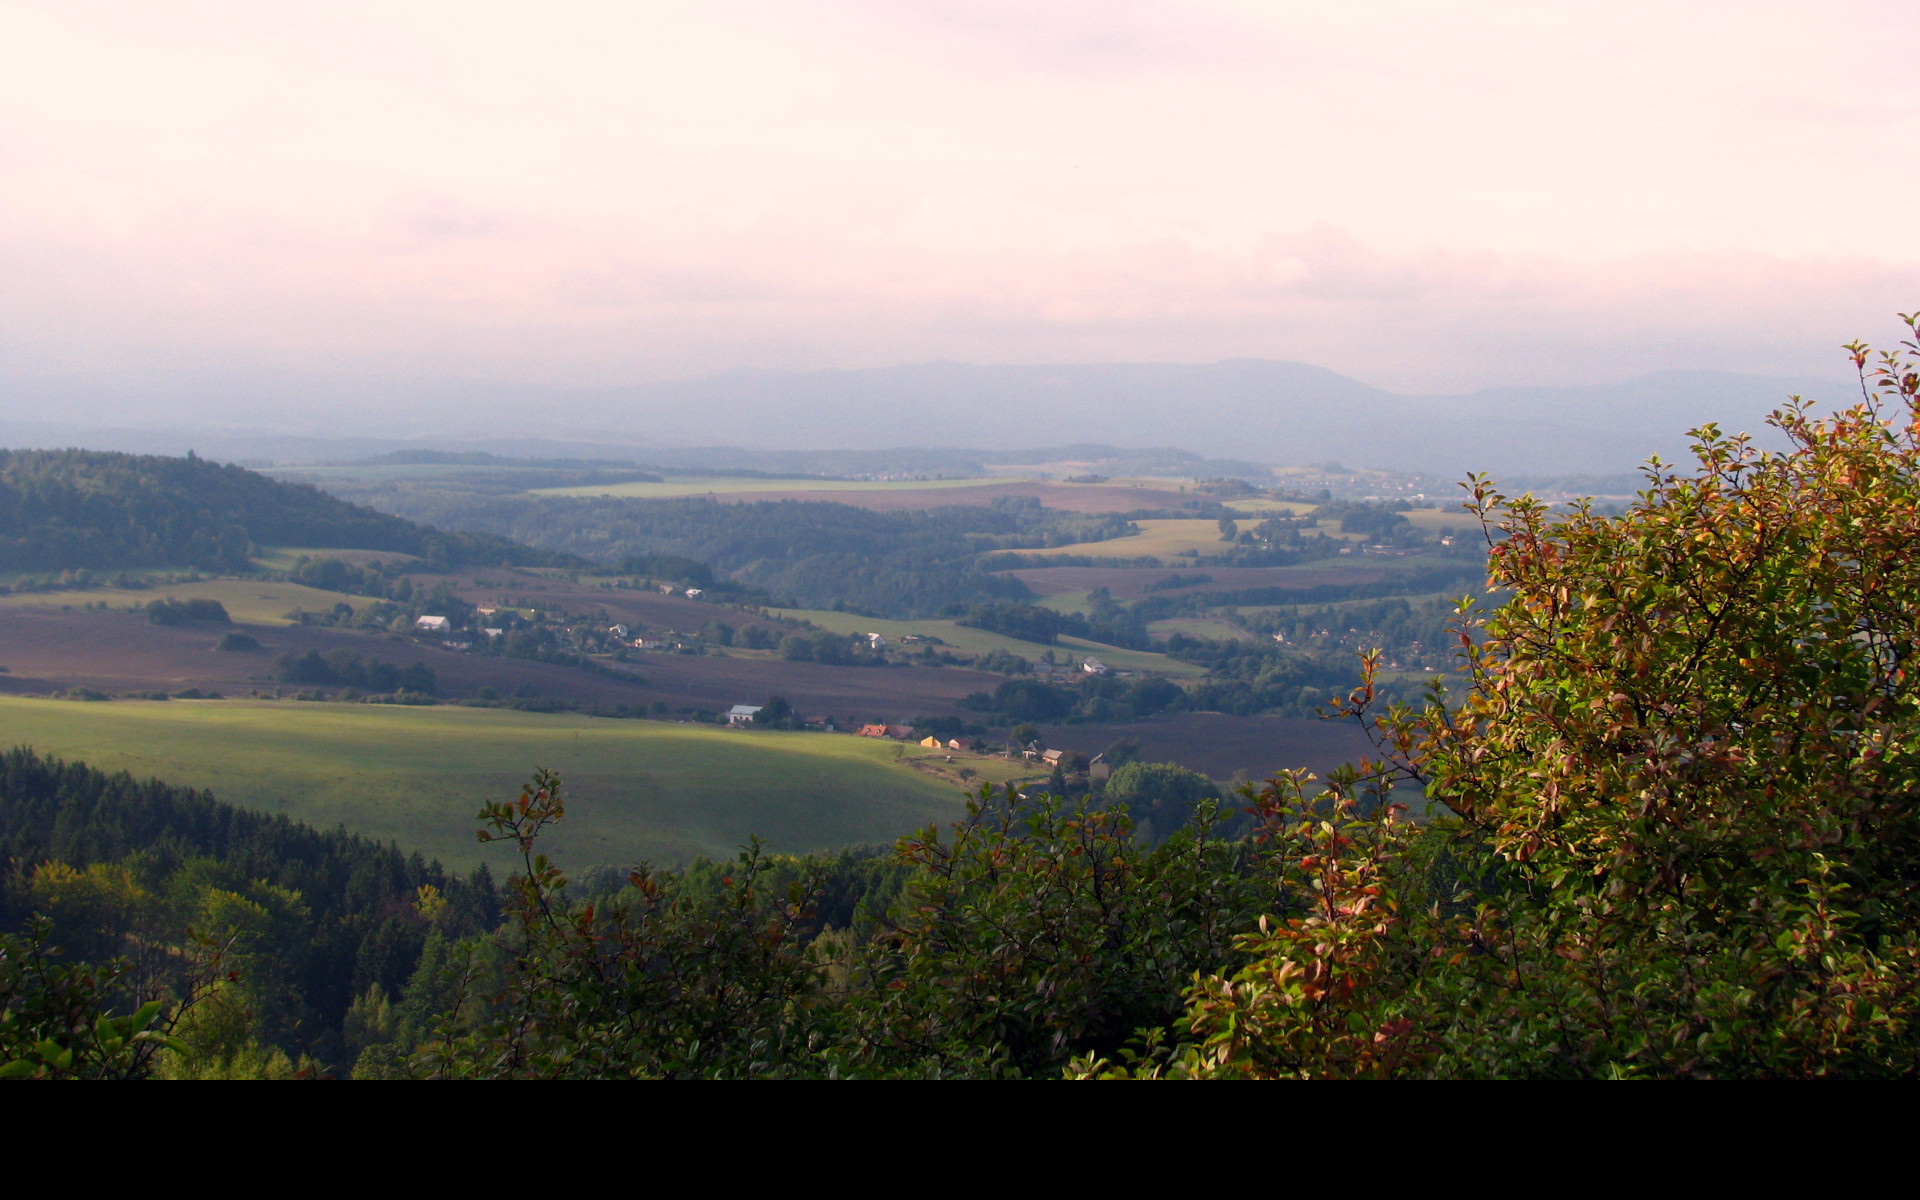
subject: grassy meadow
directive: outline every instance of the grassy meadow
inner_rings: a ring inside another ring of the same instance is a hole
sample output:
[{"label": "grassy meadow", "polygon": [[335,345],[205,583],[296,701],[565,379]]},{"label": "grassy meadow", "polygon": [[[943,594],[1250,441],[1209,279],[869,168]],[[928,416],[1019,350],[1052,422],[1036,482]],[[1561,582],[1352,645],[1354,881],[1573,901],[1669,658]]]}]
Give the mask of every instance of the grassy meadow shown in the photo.
[{"label": "grassy meadow", "polygon": [[212,579],[134,590],[106,587],[64,591],[20,593],[0,596],[0,613],[10,608],[41,607],[63,608],[100,606],[122,610],[142,607],[154,599],[212,599],[222,604],[235,623],[281,627],[293,623],[286,615],[295,610],[323,612],[344,601],[356,607],[377,602],[372,598],[321,590],[292,583],[247,579]]},{"label": "grassy meadow", "polygon": [[682,862],[697,855],[726,855],[755,833],[782,852],[881,842],[960,813],[960,790],[896,760],[919,748],[844,735],[728,730],[716,727],[515,712],[510,710],[259,701],[84,702],[0,697],[0,741],[104,768],[211,790],[218,799],[253,809],[282,813],[325,829],[341,825],[467,869],[482,860],[505,866],[507,850],[476,844],[474,813],[484,800],[510,798],[536,766],[561,771],[574,801],[549,848],[567,865]]}]

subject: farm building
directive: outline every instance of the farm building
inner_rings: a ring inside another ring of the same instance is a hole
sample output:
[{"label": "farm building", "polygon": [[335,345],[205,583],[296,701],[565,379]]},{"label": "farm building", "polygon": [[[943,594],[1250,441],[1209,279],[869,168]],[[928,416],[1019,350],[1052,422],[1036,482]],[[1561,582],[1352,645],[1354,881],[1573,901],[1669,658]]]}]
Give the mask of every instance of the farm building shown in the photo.
[{"label": "farm building", "polygon": [[629,629],[623,624],[616,624],[609,627],[607,631],[610,635],[618,639],[624,640],[629,637]]},{"label": "farm building", "polygon": [[967,743],[962,739],[957,737],[949,740],[946,744],[947,749],[955,751],[962,751],[968,748]]},{"label": "farm building", "polygon": [[881,724],[870,724],[861,726],[857,736],[877,738],[884,738],[888,736],[888,726]]},{"label": "farm building", "polygon": [[434,616],[428,615],[417,618],[415,625],[416,631],[434,633],[447,633],[451,631],[451,624],[449,618],[442,616]]},{"label": "farm building", "polygon": [[918,744],[923,747],[937,750],[943,748],[943,744],[939,738],[933,736],[929,736],[920,740]]},{"label": "farm building", "polygon": [[687,588],[685,594],[688,598],[694,598],[703,594],[702,589],[698,588]]},{"label": "farm building", "polygon": [[736,704],[728,711],[727,720],[730,725],[742,725],[750,723],[756,714],[761,710],[761,706],[756,706],[744,704]]},{"label": "farm building", "polygon": [[1082,671],[1090,675],[1104,675],[1109,672],[1109,668],[1097,658],[1090,657],[1082,662]]},{"label": "farm building", "polygon": [[871,649],[876,650],[882,649],[886,646],[887,642],[884,636],[877,632],[870,632],[865,635]]},{"label": "farm building", "polygon": [[1041,760],[1049,766],[1060,766],[1071,752],[1055,749],[1050,749],[1043,752],[1040,756]]}]

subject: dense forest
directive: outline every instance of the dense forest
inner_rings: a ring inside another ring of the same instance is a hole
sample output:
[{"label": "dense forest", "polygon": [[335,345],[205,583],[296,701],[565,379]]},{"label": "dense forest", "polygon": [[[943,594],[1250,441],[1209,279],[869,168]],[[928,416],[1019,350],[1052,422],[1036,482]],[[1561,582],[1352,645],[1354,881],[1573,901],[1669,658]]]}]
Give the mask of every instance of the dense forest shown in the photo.
[{"label": "dense forest", "polygon": [[567,565],[568,557],[530,549],[489,534],[444,532],[340,500],[309,486],[283,483],[249,470],[193,457],[177,458],[77,450],[0,452],[0,570],[122,569],[189,566],[212,570],[245,571],[259,547],[273,545],[377,550],[407,553],[440,565]]},{"label": "dense forest", "polygon": [[[20,748],[0,755],[0,847],[8,869],[0,887],[0,928],[21,929],[36,912],[51,920],[51,937],[70,959],[101,962],[126,956],[101,998],[130,1007],[156,995],[178,996],[217,985],[220,1021],[202,1020],[205,1053],[192,1070],[224,1070],[238,1057],[249,1070],[303,1058],[335,1062],[351,1057],[344,1031],[353,1001],[371,990],[400,997],[433,945],[494,929],[500,900],[484,867],[468,879],[356,835],[325,831],[218,803],[210,794],[53,761]],[[10,942],[0,964],[0,985],[12,1019],[23,967]],[[204,980],[195,975],[215,962],[220,969]]]}]

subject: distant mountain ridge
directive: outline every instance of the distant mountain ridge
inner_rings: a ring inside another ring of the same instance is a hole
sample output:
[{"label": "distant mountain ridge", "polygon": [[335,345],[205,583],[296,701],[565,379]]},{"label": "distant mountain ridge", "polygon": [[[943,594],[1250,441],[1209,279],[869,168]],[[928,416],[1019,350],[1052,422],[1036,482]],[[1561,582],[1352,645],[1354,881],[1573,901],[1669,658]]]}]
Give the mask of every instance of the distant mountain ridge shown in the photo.
[{"label": "distant mountain ridge", "polygon": [[[919,469],[907,457],[933,470],[958,447],[995,457],[1084,443],[1133,449],[1166,448],[1235,463],[1303,464],[1336,460],[1355,466],[1458,474],[1469,469],[1535,476],[1629,472],[1652,453],[1671,459],[1686,455],[1688,429],[1708,421],[1764,436],[1764,416],[1796,392],[1825,407],[1850,403],[1857,393],[1839,382],[1679,370],[1586,387],[1503,387],[1462,395],[1401,395],[1308,363],[1229,359],[1204,365],[1158,363],[986,366],[939,362],[856,370],[746,371],[670,383],[600,388],[432,385],[384,410],[408,415],[406,426],[304,416],[318,406],[274,403],[266,387],[256,411],[273,411],[287,423],[277,430],[189,421],[156,428],[84,428],[0,418],[0,442],[39,445],[74,444],[180,453],[188,448],[239,461],[312,462],[422,449],[475,449],[516,457],[621,458],[672,470],[714,466],[844,473],[877,468],[861,459],[873,451],[898,451],[901,471]],[[769,453],[796,465],[770,466]]]},{"label": "distant mountain ridge", "polygon": [[1309,364],[1234,359],[1204,366],[1169,364],[1111,364],[1029,367],[937,363],[869,370],[792,373],[754,372],[612,392],[572,393],[561,410],[611,429],[625,427],[659,440],[761,447],[1004,445],[1011,448],[1075,442],[1174,447],[1208,456],[1282,464],[1337,460],[1351,465],[1454,473],[1470,469],[1538,474],[1629,471],[1649,455],[1684,456],[1688,429],[1710,421],[1765,436],[1764,417],[1796,391],[1821,404],[1848,403],[1849,390],[1830,381],[1781,379],[1710,372],[1667,372],[1609,385],[1577,388],[1502,388],[1460,396],[1401,396]]}]

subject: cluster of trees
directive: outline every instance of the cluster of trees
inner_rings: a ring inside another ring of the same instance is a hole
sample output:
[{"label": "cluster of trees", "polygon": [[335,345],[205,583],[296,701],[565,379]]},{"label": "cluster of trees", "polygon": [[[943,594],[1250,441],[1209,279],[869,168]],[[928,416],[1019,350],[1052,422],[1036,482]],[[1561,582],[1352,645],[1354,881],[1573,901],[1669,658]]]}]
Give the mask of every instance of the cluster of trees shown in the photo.
[{"label": "cluster of trees", "polygon": [[1037,678],[1015,676],[997,686],[992,693],[975,692],[958,701],[960,708],[983,714],[992,724],[1016,724],[1022,722],[1121,722],[1191,707],[1188,695],[1177,683],[1155,676],[1126,679],[1109,676],[1087,676],[1071,685],[1051,683]]},{"label": "cluster of trees", "polygon": [[1054,645],[1060,636],[1070,636],[1128,648],[1147,648],[1152,643],[1145,624],[1138,613],[1114,600],[1106,587],[1097,588],[1090,593],[1087,613],[1057,611],[1034,603],[1002,602],[946,610],[961,624],[1044,645]]},{"label": "cluster of trees", "polygon": [[873,649],[864,637],[824,632],[792,633],[779,638],[778,647],[781,658],[791,661],[812,662],[844,666],[887,666],[889,661],[884,654]]},{"label": "cluster of trees", "polygon": [[151,624],[174,626],[198,623],[231,624],[231,619],[223,604],[215,600],[203,598],[180,600],[169,598],[149,602],[145,609]]},{"label": "cluster of trees", "polygon": [[275,544],[401,551],[439,564],[564,565],[567,556],[531,550],[493,535],[443,532],[343,501],[309,486],[287,484],[236,466],[215,464],[191,455],[181,458],[77,450],[0,452],[0,570],[193,566],[208,570],[246,571],[258,546]]},{"label": "cluster of trees", "polygon": [[436,673],[428,664],[419,661],[401,665],[377,659],[364,659],[359,654],[344,650],[334,650],[323,656],[318,650],[310,650],[305,655],[282,654],[277,663],[277,677],[281,682],[318,687],[347,687],[378,693],[407,692],[424,696],[434,695],[438,689]]}]

